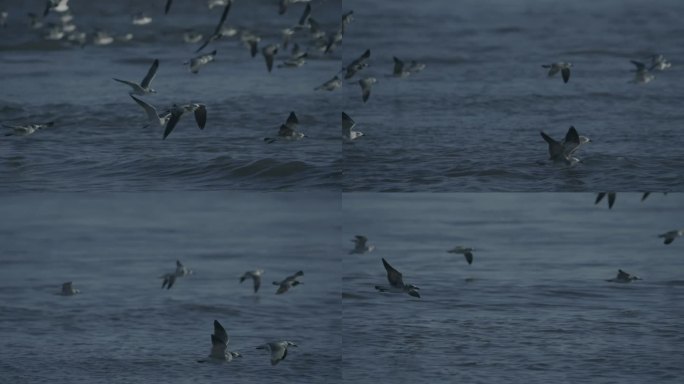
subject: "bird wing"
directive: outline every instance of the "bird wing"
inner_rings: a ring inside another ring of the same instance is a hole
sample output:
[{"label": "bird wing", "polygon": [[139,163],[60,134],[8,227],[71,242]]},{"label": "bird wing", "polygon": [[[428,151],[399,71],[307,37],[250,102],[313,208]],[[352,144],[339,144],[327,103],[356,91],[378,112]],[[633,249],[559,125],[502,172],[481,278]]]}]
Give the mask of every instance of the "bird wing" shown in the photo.
[{"label": "bird wing", "polygon": [[215,358],[221,359],[225,359],[225,352],[228,346],[220,338],[212,334],[211,336],[212,346],[210,354],[210,357]]},{"label": "bird wing", "polygon": [[562,77],[565,83],[567,83],[570,77],[570,69],[566,67],[563,67],[561,71]]},{"label": "bird wing", "polygon": [[215,35],[219,35],[222,27],[226,19],[232,4],[232,0],[229,0],[226,5],[223,12],[219,23],[215,29],[214,34]]},{"label": "bird wing", "polygon": [[630,60],[630,62],[636,66],[636,70],[640,72],[645,71],[646,69],[645,64],[641,62],[633,60]]},{"label": "bird wing", "polygon": [[297,126],[299,123],[298,119],[293,110],[288,117],[286,121],[285,126],[289,128],[294,130]]},{"label": "bird wing", "polygon": [[172,4],[172,1],[174,0],[167,0],[165,7],[165,14],[169,14],[168,13]]},{"label": "bird wing", "polygon": [[370,95],[371,89],[371,85],[369,82],[363,81],[366,79],[359,80],[359,82],[362,89],[362,98],[363,102],[367,101]]},{"label": "bird wing", "polygon": [[282,346],[278,343],[269,343],[270,348],[271,352],[271,363],[272,365],[276,365],[279,361],[285,359],[287,352],[287,348]]},{"label": "bird wing", "polygon": [[255,294],[259,289],[261,284],[261,276],[252,274],[252,278],[254,283],[254,290]]},{"label": "bird wing", "polygon": [[578,133],[574,126],[571,126],[566,134],[565,138],[563,142],[564,153],[568,155],[572,154],[580,145],[580,138]]},{"label": "bird wing", "polygon": [[207,115],[206,106],[203,104],[199,104],[199,106],[195,109],[194,113],[195,119],[197,124],[200,129],[204,129],[205,125],[206,125]]},{"label": "bird wing", "polygon": [[263,53],[263,55],[265,59],[268,71],[271,72],[273,66],[274,56],[274,55],[269,53],[264,50]]},{"label": "bird wing", "polygon": [[144,109],[146,113],[151,124],[155,125],[159,125],[159,121],[160,121],[158,114],[156,110],[153,106],[138,98],[132,95],[129,96],[139,105]]},{"label": "bird wing", "polygon": [[404,285],[403,281],[402,274],[391,266],[383,257],[382,261],[387,273],[387,277],[390,284],[395,287],[403,287]]},{"label": "bird wing", "polygon": [[343,133],[350,134],[350,133],[352,129],[355,125],[355,123],[351,117],[344,112],[342,112],[342,129]]},{"label": "bird wing", "polygon": [[311,13],[311,7],[310,3],[307,3],[303,13],[298,22],[298,25],[303,26],[304,26]]},{"label": "bird wing", "polygon": [[167,124],[163,135],[163,139],[165,139],[172,131],[174,129],[183,113],[182,111],[177,108],[173,108],[171,112],[171,116]]},{"label": "bird wing", "polygon": [[465,257],[468,263],[468,264],[472,264],[473,259],[473,255],[472,252],[468,251],[467,250],[464,254]]},{"label": "bird wing", "polygon": [[221,324],[216,320],[215,320],[213,326],[214,324],[214,332],[213,336],[214,336],[220,340],[224,345],[227,345],[229,341],[229,338],[227,333]]},{"label": "bird wing", "polygon": [[393,73],[395,76],[399,76],[403,73],[404,63],[404,62],[400,60],[396,57],[393,57],[394,62],[394,66]]},{"label": "bird wing", "polygon": [[563,145],[546,134],[545,132],[541,131],[540,134],[548,144],[550,157],[552,159],[556,159],[564,155],[564,149]]},{"label": "bird wing", "polygon": [[140,85],[143,88],[148,88],[155,76],[159,65],[159,60],[155,59],[148,72],[142,81]]}]

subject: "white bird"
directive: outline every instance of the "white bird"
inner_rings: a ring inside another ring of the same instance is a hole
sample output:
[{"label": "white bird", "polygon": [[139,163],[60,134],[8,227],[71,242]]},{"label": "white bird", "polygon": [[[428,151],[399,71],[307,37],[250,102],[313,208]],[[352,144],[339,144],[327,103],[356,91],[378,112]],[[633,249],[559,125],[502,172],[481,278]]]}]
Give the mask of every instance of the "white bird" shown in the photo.
[{"label": "white bird", "polygon": [[65,12],[69,10],[68,1],[70,0],[48,0],[46,4],[46,8],[45,8],[43,16],[46,17],[51,10],[61,13]]},{"label": "white bird", "polygon": [[271,72],[273,66],[274,56],[277,54],[279,46],[278,44],[270,44],[262,48],[262,53],[265,59],[266,65],[269,73],[270,72]]},{"label": "white bird", "polygon": [[553,76],[560,71],[563,79],[564,83],[568,83],[570,76],[570,69],[572,66],[572,64],[568,62],[558,62],[541,66],[544,68],[549,68],[548,77],[552,77]]},{"label": "white bird", "polygon": [[659,238],[664,238],[664,244],[669,244],[673,242],[676,238],[680,236],[684,236],[684,229],[679,229],[681,230],[674,230],[658,235]]},{"label": "white bird", "polygon": [[109,44],[113,43],[114,39],[110,34],[104,31],[97,31],[93,36],[92,40],[94,45],[103,46],[109,45]]},{"label": "white bird", "polygon": [[356,235],[354,239],[350,240],[355,243],[354,249],[350,250],[349,254],[362,254],[366,253],[371,252],[375,249],[375,246],[368,244],[368,237],[360,235]]},{"label": "white bird", "polygon": [[543,138],[548,144],[548,150],[550,155],[550,159],[556,162],[563,162],[569,165],[573,165],[581,160],[572,156],[574,152],[578,150],[581,145],[588,143],[591,140],[584,136],[580,136],[574,126],[571,126],[566,134],[565,138],[561,141],[557,141],[552,138],[542,131],[540,133]]},{"label": "white bird", "polygon": [[634,69],[635,74],[634,78],[629,82],[631,83],[640,84],[644,84],[648,83],[653,80],[655,76],[651,74],[644,63],[632,60],[631,61],[636,67],[635,71]]},{"label": "white bird", "polygon": [[248,271],[243,274],[240,279],[240,283],[241,283],[250,277],[253,281],[254,290],[255,294],[259,289],[261,284],[261,277],[263,273],[263,270],[259,269],[251,271]]},{"label": "white bird", "polygon": [[284,140],[298,140],[305,137],[304,133],[297,131],[299,121],[293,110],[288,117],[285,123],[281,125],[279,129],[277,138],[264,138],[264,141],[270,144],[277,140],[283,139]]},{"label": "white bird", "polygon": [[362,99],[364,103],[369,99],[371,91],[371,87],[377,82],[377,79],[373,77],[366,77],[364,78],[359,80],[359,83],[361,87],[362,93]]},{"label": "white bird", "polygon": [[275,281],[274,280],[273,285],[277,285],[279,287],[276,292],[276,294],[280,294],[284,293],[294,286],[301,284],[301,282],[297,280],[297,278],[304,275],[303,271],[300,270],[294,274],[285,278],[285,279],[279,282]]},{"label": "white bird", "polygon": [[186,43],[190,44],[194,44],[202,40],[203,36],[201,33],[195,31],[189,30],[183,33],[183,41]]},{"label": "white bird", "polygon": [[6,136],[27,136],[32,134],[39,130],[47,127],[51,127],[55,124],[51,121],[46,123],[40,124],[16,125],[1,124],[7,128],[12,129],[12,132],[4,134]]},{"label": "white bird", "polygon": [[387,278],[390,284],[390,287],[379,286],[377,285],[374,287],[381,292],[406,293],[414,297],[420,298],[420,294],[418,292],[419,288],[413,285],[404,283],[402,274],[397,270],[390,265],[383,257],[382,261],[387,273]]},{"label": "white bird", "polygon": [[138,26],[146,25],[151,23],[152,22],[152,18],[141,12],[136,14],[132,15],[132,24]]},{"label": "white bird", "polygon": [[185,62],[184,64],[189,66],[190,71],[194,74],[198,73],[200,68],[205,65],[213,61],[214,61],[217,51],[215,50],[211,52],[212,53],[197,56]]},{"label": "white bird", "polygon": [[472,264],[473,260],[473,253],[474,249],[469,247],[457,246],[456,247],[452,249],[447,251],[448,253],[463,254],[468,264]]},{"label": "white bird", "polygon": [[212,347],[208,358],[196,361],[200,363],[209,362],[231,362],[234,358],[241,357],[241,353],[227,351],[227,346],[229,342],[229,336],[221,324],[216,320],[214,320],[214,332],[211,336]]},{"label": "white bird", "polygon": [[363,132],[352,130],[356,124],[351,117],[344,112],[342,112],[342,135],[344,139],[348,141],[352,141],[362,136],[365,136]]},{"label": "white bird", "polygon": [[671,63],[667,61],[663,55],[661,54],[650,56],[651,62],[650,70],[656,69],[660,71],[662,71],[671,67]]},{"label": "white bird", "polygon": [[610,282],[625,283],[629,283],[636,280],[642,280],[638,276],[632,275],[620,269],[619,270],[617,275],[615,278],[606,280],[606,281]]},{"label": "white bird", "polygon": [[344,79],[348,79],[352,77],[359,71],[363,69],[368,66],[368,61],[370,57],[371,53],[370,49],[367,49],[362,55],[350,63],[347,67],[343,68],[346,72],[344,78]]},{"label": "white bird", "polygon": [[289,341],[279,341],[275,342],[271,342],[255,348],[268,350],[271,354],[271,365],[274,366],[286,358],[289,345],[290,346],[297,347],[296,343]]},{"label": "white bird", "polygon": [[159,66],[159,60],[155,59],[153,62],[146,75],[143,79],[140,84],[131,81],[114,78],[113,79],[118,82],[125,84],[131,87],[132,89],[131,95],[143,95],[151,93],[156,93],[156,90],[151,88],[151,84],[156,74],[157,70]]},{"label": "white bird", "polygon": [[315,90],[321,90],[332,91],[338,88],[342,85],[342,81],[336,74],[333,78],[327,81],[314,89]]},{"label": "white bird", "polygon": [[72,283],[73,282],[66,282],[62,284],[62,286],[61,295],[68,296],[69,296],[76,294],[81,292],[77,289],[73,288]]},{"label": "white bird", "polygon": [[176,269],[174,272],[163,275],[160,277],[163,279],[163,283],[161,287],[162,289],[165,288],[170,289],[173,285],[178,277],[183,277],[189,275],[193,273],[193,271],[184,266],[178,259],[176,262]]}]

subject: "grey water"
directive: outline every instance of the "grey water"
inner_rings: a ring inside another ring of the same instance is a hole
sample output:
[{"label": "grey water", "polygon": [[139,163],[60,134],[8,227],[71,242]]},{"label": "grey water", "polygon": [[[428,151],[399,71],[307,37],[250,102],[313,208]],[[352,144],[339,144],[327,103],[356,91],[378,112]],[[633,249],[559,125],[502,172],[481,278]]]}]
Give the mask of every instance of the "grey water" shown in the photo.
[{"label": "grey water", "polygon": [[[343,249],[352,249],[349,239],[358,234],[367,236],[376,249],[364,255],[348,254],[343,258],[343,381],[357,383],[395,382],[543,383],[554,382],[629,383],[679,383],[684,361],[684,337],[680,331],[684,312],[684,262],[681,238],[666,246],[656,235],[682,226],[684,198],[681,194],[655,195],[640,203],[640,194],[619,194],[611,211],[605,203],[594,206],[594,194],[546,193],[522,194],[444,194],[420,193],[398,194],[355,193],[343,196]],[[388,285],[381,257],[402,273],[404,282],[419,286],[421,298],[375,291],[374,285]],[[630,284],[610,283],[619,268],[643,278]],[[474,262],[469,266],[463,256],[445,252],[458,245],[474,248]]]},{"label": "grey water", "polygon": [[[366,136],[343,148],[343,191],[512,191],[681,190],[684,182],[684,140],[681,133],[684,117],[680,103],[684,95],[684,49],[681,42],[684,1],[665,0],[648,3],[636,0],[560,1],[549,0],[375,1],[346,0],[342,8],[354,10],[355,19],[345,34],[343,61],[345,65],[369,48],[371,52],[370,65],[357,76],[373,76],[378,79],[367,102],[363,104],[359,85],[352,83],[343,88],[343,108]],[[538,132],[542,130],[560,140],[571,125],[593,141],[576,154],[583,162],[571,168],[548,163],[548,147]],[[648,56],[661,53],[673,63],[669,71],[652,71],[656,78],[648,84],[632,84],[634,66],[629,60],[648,62]],[[392,78],[393,55],[406,62],[414,60],[427,64],[423,71],[403,79]],[[565,85],[559,75],[548,79],[543,64],[563,61],[573,63],[569,82]]]},{"label": "grey water", "polygon": [[[223,38],[205,48],[202,53],[218,50],[215,61],[201,68],[198,74],[192,74],[183,63],[193,57],[200,44],[186,44],[182,34],[190,29],[209,37],[220,19],[222,7],[208,9],[206,0],[174,1],[168,16],[163,13],[165,1],[95,1],[71,0],[69,4],[77,30],[88,33],[88,43],[82,47],[63,41],[44,40],[46,29],[31,29],[27,12],[42,14],[46,2],[42,0],[0,2],[0,10],[8,11],[7,26],[0,30],[0,122],[4,124],[55,121],[55,126],[27,137],[0,137],[0,189],[7,190],[74,191],[89,190],[111,191],[244,189],[257,190],[339,190],[341,177],[340,110],[340,92],[314,92],[314,88],[330,78],[339,70],[341,50],[326,54],[315,49],[305,33],[299,32],[285,50],[280,30],[296,25],[303,9],[302,3],[290,6],[286,14],[279,16],[277,1],[234,1],[224,26],[238,29],[237,36]],[[183,116],[179,124],[166,140],[162,140],[162,129],[142,127],[148,122],[143,110],[128,96],[129,87],[114,81],[113,77],[134,81],[141,81],[154,59],[160,59],[160,65],[152,86],[158,93],[142,98],[162,111],[174,104],[205,103],[208,111],[207,127],[199,131],[191,116]],[[245,29],[261,36],[260,48],[270,43],[281,43],[272,73],[268,73],[261,51],[253,58],[238,36]],[[308,136],[303,141],[266,144],[262,138],[274,136],[291,111],[295,111],[300,121],[299,129]],[[317,1],[312,15],[325,31],[334,31],[339,25],[340,1]],[[295,42],[310,52],[307,63],[300,68],[279,68]],[[126,42],[116,40],[109,46],[92,45],[90,36],[99,29],[119,38],[130,32],[133,38]],[[130,16],[141,11],[153,18],[149,25],[133,26]],[[45,25],[59,22],[59,14],[53,11],[44,21]]]},{"label": "grey water", "polygon": [[[212,193],[192,192],[157,195],[146,193],[94,194],[29,194],[2,197],[0,216],[0,383],[116,383],[149,382],[184,383],[229,381],[242,383],[269,382],[319,383],[340,381],[341,321],[339,259],[340,216],[339,201],[328,193],[311,193],[303,197],[291,194],[284,203],[282,194]],[[229,349],[244,355],[228,364],[197,364],[209,354],[214,319],[223,324],[230,338]],[[255,347],[274,340],[296,341],[285,359],[272,368],[269,353]],[[195,272],[177,280],[170,290],[161,289],[161,275],[175,270],[176,259]],[[303,269],[302,284],[279,296],[271,282],[281,279]],[[250,281],[239,284],[241,273],[258,268],[264,269],[263,284],[256,295]],[[81,292],[73,296],[58,296],[64,281],[70,281]]]}]

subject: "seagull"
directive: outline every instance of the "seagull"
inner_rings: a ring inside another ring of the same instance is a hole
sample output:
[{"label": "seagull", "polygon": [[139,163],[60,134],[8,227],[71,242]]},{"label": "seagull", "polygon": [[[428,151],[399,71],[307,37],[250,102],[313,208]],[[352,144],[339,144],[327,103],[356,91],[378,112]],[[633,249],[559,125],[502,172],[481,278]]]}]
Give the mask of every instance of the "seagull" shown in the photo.
[{"label": "seagull", "polygon": [[599,203],[607,194],[608,197],[608,203],[609,209],[611,209],[616,199],[616,192],[599,192],[595,200],[595,205]]},{"label": "seagull", "polygon": [[251,32],[244,30],[241,34],[241,41],[250,48],[251,57],[255,57],[258,52],[258,44],[261,40],[261,37]]},{"label": "seagull", "polygon": [[65,12],[69,10],[68,1],[70,0],[48,0],[46,4],[46,7],[43,14],[43,17],[46,17],[50,11],[51,10],[61,13]]},{"label": "seagull", "polygon": [[391,287],[385,287],[376,285],[375,288],[382,292],[407,293],[411,296],[421,298],[418,292],[419,288],[413,285],[409,284],[405,284],[403,281],[402,274],[391,266],[383,257],[382,261],[387,273],[387,277]]},{"label": "seagull", "polygon": [[66,282],[62,284],[62,288],[61,295],[68,296],[69,296],[73,295],[81,292],[77,289],[73,289],[72,282]]},{"label": "seagull", "polygon": [[254,290],[255,294],[258,291],[261,283],[261,275],[263,274],[263,270],[259,269],[251,271],[248,271],[243,274],[240,279],[240,284],[248,278],[250,278],[253,280]]},{"label": "seagull", "polygon": [[348,79],[352,77],[359,71],[363,69],[368,66],[368,60],[371,54],[370,49],[367,49],[362,55],[353,61],[345,68],[346,72],[344,78],[344,79]]},{"label": "seagull", "polygon": [[280,0],[279,3],[279,15],[283,15],[287,10],[288,5],[291,4],[302,2],[306,2],[307,3],[311,1],[312,0]]},{"label": "seagull", "polygon": [[5,136],[26,136],[30,135],[34,133],[38,130],[48,127],[52,127],[55,123],[52,121],[46,123],[40,124],[16,125],[2,124],[2,126],[13,130],[12,132],[5,134]]},{"label": "seagull", "polygon": [[656,69],[660,71],[662,71],[671,67],[671,63],[667,61],[663,55],[662,54],[658,54],[650,57],[651,61],[651,65],[649,69],[650,70]]},{"label": "seagull", "polygon": [[405,66],[404,62],[397,58],[398,57],[393,57],[394,65],[393,72],[393,76],[403,78],[408,76],[412,73],[408,71],[409,70],[404,68]]},{"label": "seagull", "polygon": [[196,361],[199,363],[210,362],[231,362],[234,358],[241,357],[241,353],[227,351],[227,347],[229,340],[228,334],[220,323],[216,320],[214,320],[214,332],[211,336],[212,347],[208,358]]},{"label": "seagull", "polygon": [[151,83],[155,76],[159,66],[159,60],[155,59],[152,64],[146,75],[143,79],[140,84],[135,83],[131,81],[124,80],[113,78],[114,80],[127,85],[131,87],[132,91],[128,94],[135,95],[143,95],[151,93],[156,93],[156,90],[151,88]]},{"label": "seagull", "polygon": [[170,289],[175,282],[176,278],[185,276],[189,275],[193,273],[193,271],[184,266],[178,259],[176,262],[176,269],[174,272],[165,274],[160,278],[164,279],[161,288],[165,288]]},{"label": "seagull", "polygon": [[269,73],[270,72],[271,72],[273,66],[274,56],[277,54],[279,46],[278,44],[270,44],[262,48],[262,53],[265,59],[266,65]]},{"label": "seagull", "polygon": [[615,278],[606,280],[606,281],[610,282],[625,283],[629,283],[632,281],[636,280],[640,280],[642,279],[637,276],[635,276],[628,273],[620,269],[619,268],[617,276]]},{"label": "seagull", "polygon": [[364,136],[363,132],[358,131],[354,131],[353,129],[356,123],[352,119],[351,117],[344,112],[342,112],[342,135],[345,140],[350,141],[354,140],[362,136]]},{"label": "seagull", "polygon": [[293,110],[288,117],[285,123],[280,126],[277,138],[264,138],[264,141],[270,144],[279,139],[290,140],[298,140],[306,136],[302,133],[297,131],[296,129],[299,123],[298,119]]},{"label": "seagull", "polygon": [[362,90],[362,99],[364,103],[369,99],[372,85],[376,83],[377,79],[373,77],[366,77],[358,81]]},{"label": "seagull", "polygon": [[541,66],[544,68],[549,68],[548,77],[552,77],[553,76],[560,71],[561,72],[564,83],[568,83],[570,76],[570,69],[572,66],[572,64],[568,62],[558,62]]},{"label": "seagull", "polygon": [[296,343],[289,341],[279,341],[275,342],[271,342],[255,348],[268,350],[271,354],[271,365],[273,366],[277,364],[287,356],[287,348],[290,346],[298,347]]},{"label": "seagull", "polygon": [[635,71],[634,69],[635,74],[634,78],[629,83],[641,84],[645,84],[653,80],[655,76],[651,74],[644,63],[632,60],[631,61],[636,67]]},{"label": "seagull", "polygon": [[321,90],[332,91],[338,88],[342,85],[342,81],[336,74],[333,78],[327,81],[314,89],[315,90]]},{"label": "seagull", "polygon": [[368,238],[364,236],[360,235],[356,235],[351,241],[355,243],[355,248],[348,253],[351,254],[362,254],[366,253],[371,252],[375,249],[375,246],[367,244]]},{"label": "seagull", "polygon": [[210,62],[214,61],[217,51],[215,50],[211,52],[212,53],[197,56],[184,63],[185,65],[189,65],[189,69],[193,74],[197,74],[200,68]]},{"label": "seagull", "polygon": [[448,253],[463,254],[465,258],[469,265],[472,264],[473,260],[473,253],[474,249],[469,247],[457,246],[456,247],[452,249],[447,251]]},{"label": "seagull", "polygon": [[214,31],[195,52],[199,52],[204,48],[210,43],[223,37],[223,34],[221,33],[222,27],[226,19],[232,4],[232,0],[228,1],[225,7],[220,20]]},{"label": "seagull", "polygon": [[664,244],[669,244],[673,242],[676,238],[680,236],[684,236],[684,229],[679,229],[681,230],[675,230],[669,231],[663,234],[658,235],[659,238],[664,238]]},{"label": "seagull", "polygon": [[152,18],[141,12],[136,14],[132,16],[132,24],[138,26],[146,25],[151,23],[152,22]]},{"label": "seagull", "polygon": [[566,134],[565,138],[560,142],[555,140],[542,131],[540,133],[541,135],[548,144],[549,148],[550,159],[556,162],[563,162],[569,165],[573,165],[581,160],[571,155],[583,144],[590,142],[590,139],[584,136],[580,136],[574,126],[571,126]]},{"label": "seagull", "polygon": [[195,120],[198,126],[201,130],[205,128],[207,116],[206,106],[203,104],[199,104],[193,103],[180,106],[174,104],[170,112],[171,114],[168,122],[166,125],[163,137],[164,140],[168,136],[175,127],[183,113],[188,112],[194,112]]},{"label": "seagull", "polygon": [[350,10],[342,15],[341,22],[341,31],[343,35],[344,33],[347,25],[351,23],[352,20],[353,22],[353,10]]},{"label": "seagull", "polygon": [[275,281],[274,280],[273,285],[279,286],[275,294],[280,294],[284,293],[290,289],[290,288],[295,286],[301,284],[301,282],[297,280],[298,277],[303,276],[303,271],[300,270],[294,274],[285,278],[285,279],[279,282]]}]

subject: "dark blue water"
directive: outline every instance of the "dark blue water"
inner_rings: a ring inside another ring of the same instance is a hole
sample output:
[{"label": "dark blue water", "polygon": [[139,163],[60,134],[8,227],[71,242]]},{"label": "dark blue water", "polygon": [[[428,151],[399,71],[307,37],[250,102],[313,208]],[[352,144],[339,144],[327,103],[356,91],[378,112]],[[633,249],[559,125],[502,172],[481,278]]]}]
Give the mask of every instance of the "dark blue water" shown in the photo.
[{"label": "dark blue water", "polygon": [[[125,191],[160,190],[254,189],[265,190],[339,190],[341,177],[340,110],[340,93],[314,92],[313,88],[332,77],[339,70],[341,54],[340,50],[327,54],[317,51],[306,34],[301,33],[292,40],[310,51],[308,63],[297,69],[275,68],[269,75],[261,53],[253,59],[238,37],[220,39],[204,51],[218,50],[216,60],[193,75],[182,63],[194,56],[199,44],[183,43],[183,32],[188,28],[207,35],[213,31],[222,13],[220,8],[208,9],[205,1],[175,1],[169,15],[163,16],[164,1],[144,2],[114,2],[73,0],[69,2],[77,29],[91,35],[98,28],[117,36],[132,32],[133,40],[104,46],[87,45],[82,49],[61,41],[46,41],[42,37],[46,32],[29,28],[27,12],[42,12],[45,1],[3,1],[0,7],[8,10],[7,28],[0,29],[0,123],[10,123],[55,121],[55,126],[28,137],[3,137],[0,141],[0,188],[7,190],[121,190]],[[112,77],[140,81],[155,58],[161,61],[153,86],[158,94],[144,98],[161,111],[174,103],[204,102],[209,113],[205,130],[198,130],[191,116],[184,116],[172,134],[162,142],[162,130],[154,128],[142,129],[147,121],[142,109],[129,98],[127,86],[113,81]],[[297,24],[304,5],[294,4],[282,17],[277,14],[277,3],[269,1],[234,1],[225,25],[258,34],[262,37],[261,45],[282,42],[280,30]],[[300,121],[300,128],[308,137],[298,142],[265,144],[262,138],[275,135],[291,111],[296,111]],[[318,1],[312,14],[325,31],[335,31],[339,23],[340,1]],[[131,15],[140,10],[154,18],[147,26],[132,26]],[[289,56],[289,50],[285,50],[276,57],[276,65]],[[49,15],[46,23],[59,21],[57,13]]]},{"label": "dark blue water", "polygon": [[[283,195],[232,193],[183,193],[162,195],[127,193],[119,194],[81,194],[4,196],[0,211],[0,383],[37,383],[48,382],[99,383],[164,382],[183,383],[228,380],[240,382],[286,381],[312,383],[340,381],[341,356],[339,352],[341,319],[339,265],[339,200],[328,194],[287,195],[287,203],[282,202]],[[221,321],[230,336],[229,350],[240,352],[244,357],[223,365],[195,363],[209,354],[213,320]],[[298,344],[279,365],[271,367],[269,353],[254,348],[271,340],[291,340]],[[178,258],[195,273],[177,280],[171,290],[160,290],[162,274],[173,271]],[[304,270],[303,283],[282,295],[276,295],[272,280],[281,280],[299,270]],[[258,268],[264,269],[264,282],[255,296],[250,282],[238,283],[242,272]],[[82,293],[69,297],[56,295],[64,281],[71,281]]]},{"label": "dark blue water", "polygon": [[[684,2],[667,0],[650,3],[630,0],[568,1],[527,0],[521,1],[365,1],[345,0],[344,9],[354,9],[356,17],[345,36],[344,63],[349,62],[370,47],[372,53],[369,67],[361,73],[378,78],[368,102],[363,104],[358,84],[344,88],[344,109],[357,123],[357,129],[368,135],[352,145],[344,145],[344,191],[518,191],[681,190],[684,180],[681,126],[684,122],[681,106],[684,52],[681,41]],[[547,146],[538,132],[542,129],[555,138],[561,139],[571,125],[593,141],[577,153],[584,163],[570,169],[548,163]],[[656,79],[645,85],[628,84],[633,76],[631,60],[643,60],[652,53],[662,53],[674,63],[668,71],[654,72]],[[427,64],[424,71],[404,79],[391,78],[394,56],[406,61],[416,60]],[[559,61],[573,62],[570,81],[565,85],[558,76],[548,79],[541,65]]]},{"label": "dark blue water", "polygon": [[[378,194],[346,194],[343,201],[343,249],[352,249],[349,239],[358,234],[366,235],[377,250],[369,254],[343,257],[343,381],[353,383],[414,383],[418,382],[525,383],[571,382],[612,383],[677,383],[681,380],[684,348],[681,324],[684,313],[684,277],[683,238],[665,246],[656,235],[682,226],[684,195],[653,195],[641,204],[639,194],[619,194],[612,211],[602,204],[595,207],[593,194]],[[402,273],[405,282],[420,286],[420,300],[404,294],[382,294],[373,289],[376,284],[388,284],[381,257]],[[468,265],[463,256],[445,252],[458,244],[475,248],[473,265]],[[644,279],[628,284],[609,283],[620,268]]]}]

